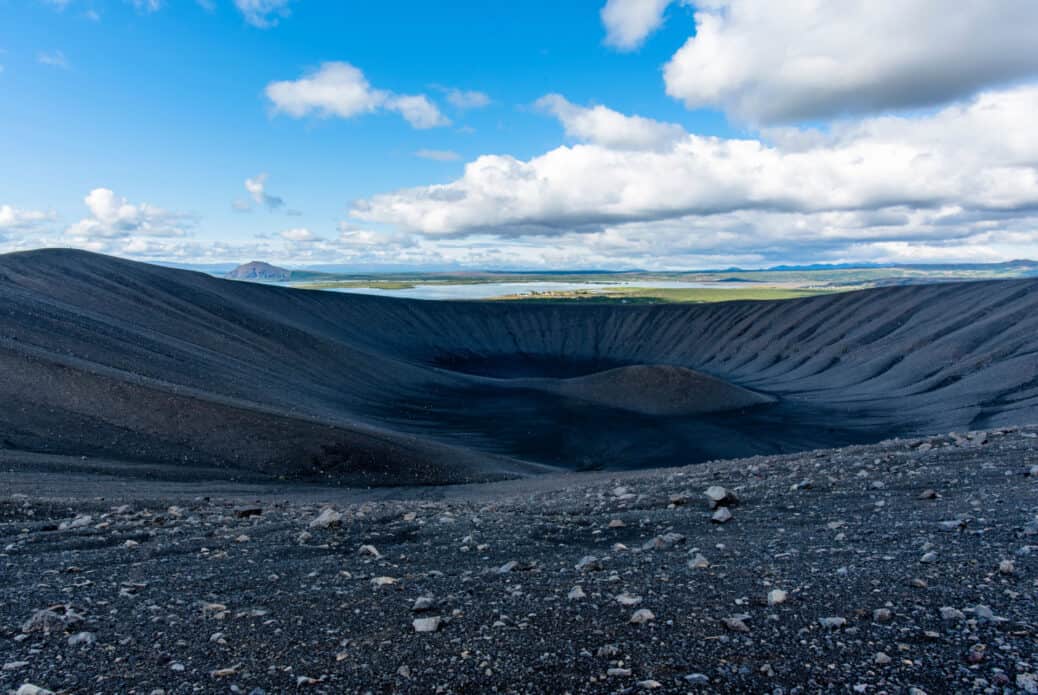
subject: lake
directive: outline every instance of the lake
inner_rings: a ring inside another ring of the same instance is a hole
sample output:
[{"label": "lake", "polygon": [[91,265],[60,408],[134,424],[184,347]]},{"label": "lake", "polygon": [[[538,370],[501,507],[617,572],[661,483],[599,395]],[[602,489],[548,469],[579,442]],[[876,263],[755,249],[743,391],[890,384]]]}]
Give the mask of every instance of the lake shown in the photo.
[{"label": "lake", "polygon": [[632,282],[589,283],[540,281],[534,282],[511,282],[468,284],[417,284],[413,287],[405,289],[386,289],[367,287],[333,288],[332,291],[431,300],[476,300],[496,298],[508,295],[581,290],[591,292],[613,289],[620,287],[693,289],[701,288],[730,289],[745,288],[748,283],[713,283],[645,280]]}]

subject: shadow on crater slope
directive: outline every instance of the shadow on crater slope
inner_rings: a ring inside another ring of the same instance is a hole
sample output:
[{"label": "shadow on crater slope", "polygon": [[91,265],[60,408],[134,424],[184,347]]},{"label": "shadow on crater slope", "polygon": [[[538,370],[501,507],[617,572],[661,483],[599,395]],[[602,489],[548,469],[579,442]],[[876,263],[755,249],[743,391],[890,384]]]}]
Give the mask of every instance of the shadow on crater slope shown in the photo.
[{"label": "shadow on crater slope", "polygon": [[1024,280],[897,287],[779,302],[733,302],[713,305],[595,306],[481,302],[428,302],[299,290],[231,281],[76,251],[50,250],[0,256],[0,452],[9,461],[22,451],[227,470],[377,484],[433,483],[492,479],[562,468],[635,468],[870,441],[893,435],[988,427],[1034,421],[1038,412],[1038,281]]}]

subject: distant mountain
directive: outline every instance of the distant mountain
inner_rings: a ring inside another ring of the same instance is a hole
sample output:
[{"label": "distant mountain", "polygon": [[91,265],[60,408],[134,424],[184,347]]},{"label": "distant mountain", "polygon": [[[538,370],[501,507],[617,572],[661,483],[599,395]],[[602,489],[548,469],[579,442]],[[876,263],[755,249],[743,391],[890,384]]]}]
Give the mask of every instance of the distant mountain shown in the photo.
[{"label": "distant mountain", "polygon": [[845,270],[868,269],[903,267],[896,264],[888,263],[838,263],[834,264],[818,263],[813,264],[787,264],[772,266],[762,269],[766,272],[787,271],[813,271],[836,270]]},{"label": "distant mountain", "polygon": [[225,275],[229,279],[274,282],[282,282],[289,281],[292,277],[292,271],[260,261],[254,261],[240,265]]},{"label": "distant mountain", "polygon": [[[783,265],[772,266],[763,270],[767,272],[776,271],[814,271],[837,270],[878,269],[909,269],[941,271],[996,270],[1018,271],[1026,273],[1038,268],[1038,261],[1023,259],[1018,259],[1009,261],[990,263],[855,263],[829,264]],[[744,272],[754,272],[750,270]]]}]

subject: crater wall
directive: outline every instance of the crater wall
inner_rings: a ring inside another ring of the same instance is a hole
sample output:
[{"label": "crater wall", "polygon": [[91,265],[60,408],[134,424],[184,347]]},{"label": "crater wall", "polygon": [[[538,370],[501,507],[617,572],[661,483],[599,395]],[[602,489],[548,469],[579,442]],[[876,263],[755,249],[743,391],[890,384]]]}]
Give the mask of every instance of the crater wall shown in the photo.
[{"label": "crater wall", "polygon": [[498,302],[431,302],[302,290],[225,280],[77,251],[47,250],[0,256],[0,400],[0,449],[222,468],[374,484],[442,483],[530,474],[554,468],[635,468],[879,440],[886,437],[1034,422],[1038,417],[1038,280],[956,283],[895,287],[776,302],[731,302],[707,305],[593,306]]}]

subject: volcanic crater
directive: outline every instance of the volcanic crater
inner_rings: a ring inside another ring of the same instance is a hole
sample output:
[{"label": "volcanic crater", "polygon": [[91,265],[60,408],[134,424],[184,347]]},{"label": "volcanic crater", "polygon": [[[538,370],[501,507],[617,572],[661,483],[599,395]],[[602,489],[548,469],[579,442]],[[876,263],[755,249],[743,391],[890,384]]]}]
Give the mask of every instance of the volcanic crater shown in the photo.
[{"label": "volcanic crater", "polygon": [[738,301],[707,305],[565,305],[531,302],[438,302],[309,291],[227,280],[77,251],[45,250],[0,256],[0,398],[1,456],[6,460],[41,454],[71,466],[164,469],[173,477],[274,475],[352,484],[429,484],[499,479],[562,469],[633,469],[877,441],[890,437],[1031,422],[1038,406],[1038,280],[953,283],[896,287],[772,302]]}]

